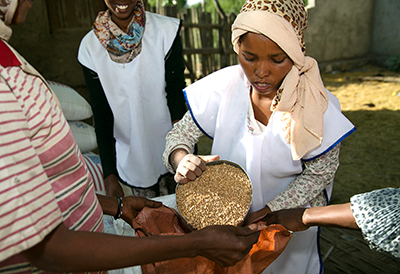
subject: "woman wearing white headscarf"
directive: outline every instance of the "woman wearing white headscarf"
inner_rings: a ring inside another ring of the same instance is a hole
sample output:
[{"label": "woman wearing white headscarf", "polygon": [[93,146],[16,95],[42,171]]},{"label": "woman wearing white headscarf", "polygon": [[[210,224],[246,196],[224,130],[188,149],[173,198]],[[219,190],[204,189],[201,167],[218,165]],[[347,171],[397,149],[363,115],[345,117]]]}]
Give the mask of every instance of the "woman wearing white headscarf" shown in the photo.
[{"label": "woman wearing white headscarf", "polygon": [[[307,25],[307,15],[302,0],[246,1],[232,26],[232,41],[239,58],[240,65],[225,68],[198,81],[184,90],[185,96],[190,110],[167,136],[167,142],[164,154],[164,164],[175,173],[175,180],[179,183],[186,183],[200,175],[205,168],[204,161],[214,160],[219,158],[236,162],[245,168],[253,182],[253,200],[251,209],[245,224],[272,211],[288,208],[322,206],[328,202],[331,193],[334,176],[339,164],[339,143],[356,129],[340,111],[340,106],[336,97],[326,90],[321,79],[317,63],[313,58],[306,56],[303,35]],[[317,227],[296,234],[280,257],[267,268],[265,273],[320,273],[323,269],[317,243]],[[204,134],[213,139],[212,154],[216,156],[198,157],[191,154],[194,143]]]}]

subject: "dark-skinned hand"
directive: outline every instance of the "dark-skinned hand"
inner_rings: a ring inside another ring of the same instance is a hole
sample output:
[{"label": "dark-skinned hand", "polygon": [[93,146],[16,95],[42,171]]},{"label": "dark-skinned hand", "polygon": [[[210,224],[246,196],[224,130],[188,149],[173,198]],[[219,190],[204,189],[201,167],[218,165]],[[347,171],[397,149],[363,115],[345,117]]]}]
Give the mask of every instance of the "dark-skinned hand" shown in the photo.
[{"label": "dark-skinned hand", "polygon": [[303,208],[295,208],[293,209],[286,209],[273,212],[269,213],[263,220],[267,223],[267,225],[275,224],[279,224],[283,225],[286,229],[293,231],[301,231],[306,230],[310,227],[306,225],[305,226],[302,220],[304,212],[307,209]]},{"label": "dark-skinned hand", "polygon": [[198,236],[203,248],[199,249],[201,255],[217,263],[219,266],[224,267],[233,266],[247,254],[248,254],[252,247],[258,240],[260,234],[257,230],[257,225],[253,224],[248,227],[220,226],[210,226],[200,230],[191,232],[192,236]]},{"label": "dark-skinned hand", "polygon": [[161,202],[153,201],[145,198],[143,197],[127,196],[122,198],[122,202],[123,206],[122,210],[122,214],[121,218],[131,225],[134,219],[144,207],[157,208],[161,206],[162,204]]}]

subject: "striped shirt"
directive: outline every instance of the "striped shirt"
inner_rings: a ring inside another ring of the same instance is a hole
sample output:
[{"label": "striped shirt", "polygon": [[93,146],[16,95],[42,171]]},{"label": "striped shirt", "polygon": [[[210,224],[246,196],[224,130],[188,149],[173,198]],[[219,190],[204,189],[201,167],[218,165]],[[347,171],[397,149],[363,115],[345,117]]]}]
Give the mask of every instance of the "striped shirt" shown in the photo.
[{"label": "striped shirt", "polygon": [[0,249],[0,273],[30,273],[38,270],[30,266],[19,253],[41,242],[47,234],[63,222],[70,230],[78,230],[103,232],[102,210],[94,193],[92,178],[89,174],[80,152],[56,99],[40,77],[25,72],[22,68],[30,66],[22,60],[23,66],[0,67]]}]

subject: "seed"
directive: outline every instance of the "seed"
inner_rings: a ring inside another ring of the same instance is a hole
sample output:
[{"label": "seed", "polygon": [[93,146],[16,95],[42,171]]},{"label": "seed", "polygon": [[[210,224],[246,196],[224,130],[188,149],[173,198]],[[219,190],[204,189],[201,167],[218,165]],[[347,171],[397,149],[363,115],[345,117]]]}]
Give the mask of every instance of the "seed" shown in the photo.
[{"label": "seed", "polygon": [[220,164],[210,164],[202,174],[193,181],[182,185],[178,185],[176,193],[177,207],[180,214],[193,228],[200,229],[212,225],[231,225],[236,226],[243,221],[251,204],[252,196],[252,189],[250,181],[246,173],[240,168],[230,164],[224,163]]}]

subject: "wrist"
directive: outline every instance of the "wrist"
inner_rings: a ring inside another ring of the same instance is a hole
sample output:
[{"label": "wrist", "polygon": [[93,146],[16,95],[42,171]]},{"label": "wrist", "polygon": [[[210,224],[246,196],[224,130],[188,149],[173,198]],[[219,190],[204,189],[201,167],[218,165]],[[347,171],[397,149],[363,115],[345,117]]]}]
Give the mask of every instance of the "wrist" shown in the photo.
[{"label": "wrist", "polygon": [[308,225],[309,219],[308,208],[304,210],[302,216],[302,221],[303,225],[308,226],[310,225]]},{"label": "wrist", "polygon": [[179,148],[178,148],[171,153],[169,161],[170,161],[170,164],[175,173],[178,166],[181,161],[188,153],[185,149]]},{"label": "wrist", "polygon": [[302,218],[302,224],[308,227],[312,226],[316,226],[320,225],[318,222],[318,220],[315,220],[315,215],[318,215],[318,207],[310,207],[312,208],[307,208],[303,211]]},{"label": "wrist", "polygon": [[201,230],[195,230],[190,233],[185,235],[186,237],[187,235],[187,241],[185,241],[188,245],[186,249],[188,253],[187,254],[188,257],[193,258],[197,256],[201,256],[203,253],[202,249],[204,249],[204,237],[201,236],[202,232]]}]

